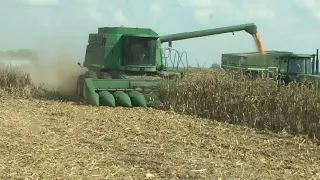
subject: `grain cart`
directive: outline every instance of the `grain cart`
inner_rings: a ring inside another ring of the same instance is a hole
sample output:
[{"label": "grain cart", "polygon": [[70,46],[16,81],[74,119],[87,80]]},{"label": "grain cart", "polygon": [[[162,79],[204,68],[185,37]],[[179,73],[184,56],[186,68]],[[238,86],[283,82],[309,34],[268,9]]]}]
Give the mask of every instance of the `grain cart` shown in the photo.
[{"label": "grain cart", "polygon": [[[162,81],[167,81],[174,83],[175,79],[183,77],[185,74],[187,65],[187,56],[183,57],[183,53],[175,53],[176,58],[172,61],[172,42],[180,40],[207,36],[238,31],[245,31],[250,34],[257,33],[257,27],[252,23],[219,28],[173,34],[162,36],[159,35],[151,29],[143,28],[115,27],[104,27],[98,28],[98,33],[90,34],[86,51],[85,60],[82,65],[78,63],[80,67],[84,67],[89,70],[78,77],[77,84],[77,91],[79,96],[84,97],[86,103],[94,105],[133,107],[131,106],[147,107],[149,102],[161,102],[157,93],[157,89]],[[169,48],[161,48],[161,43],[169,42]],[[171,66],[168,65],[170,59]]]},{"label": "grain cart", "polygon": [[301,82],[305,80],[312,83],[314,85],[313,88],[320,89],[319,84],[320,77],[319,75],[319,62],[318,49],[316,54],[296,54],[292,52],[284,51],[265,51],[265,54],[262,54],[255,52],[232,53],[222,54],[221,65],[222,68],[228,70],[240,70],[243,72],[252,74],[256,75],[260,72],[268,72],[271,77],[277,77],[277,80],[280,80],[287,84],[291,82]]}]

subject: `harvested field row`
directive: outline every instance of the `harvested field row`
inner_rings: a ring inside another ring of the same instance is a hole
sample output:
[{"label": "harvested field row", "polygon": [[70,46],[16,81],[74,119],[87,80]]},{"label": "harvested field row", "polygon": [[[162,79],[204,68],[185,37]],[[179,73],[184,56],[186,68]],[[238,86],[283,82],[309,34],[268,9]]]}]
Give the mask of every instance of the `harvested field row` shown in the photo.
[{"label": "harvested field row", "polygon": [[[35,86],[28,75],[22,72],[11,69],[2,69],[0,83],[1,87],[0,142],[1,151],[0,156],[0,179],[7,179],[143,179],[153,177],[157,179],[232,179],[236,178],[247,179],[315,179],[320,178],[320,150],[319,145],[309,139],[285,134],[260,133],[248,128],[215,121],[216,120],[245,125],[250,125],[251,119],[244,121],[239,120],[238,116],[230,116],[231,112],[240,112],[251,113],[250,108],[244,107],[252,101],[246,101],[242,104],[236,104],[240,101],[232,101],[232,98],[239,98],[245,87],[251,89],[248,94],[264,96],[266,91],[256,92],[270,86],[263,84],[258,88],[254,85],[246,86],[238,82],[219,80],[223,74],[216,76],[208,76],[200,81],[197,76],[193,76],[197,81],[184,84],[180,83],[175,87],[162,86],[162,95],[172,98],[161,107],[170,111],[164,111],[151,109],[94,107],[73,102],[59,102],[58,99],[65,99],[58,92],[54,92]],[[269,110],[267,102],[254,101],[252,104]],[[170,109],[177,112],[205,117],[209,119],[202,119],[174,113]],[[266,123],[270,123],[270,118],[271,111],[265,111]],[[285,102],[277,106],[282,107],[295,101]],[[254,112],[251,117],[258,117],[261,113]],[[269,128],[260,128],[251,123],[251,127],[273,130]],[[297,111],[295,115],[302,117],[301,111]],[[214,110],[214,114],[208,114],[210,108]],[[283,122],[278,119],[274,119],[273,123]],[[225,111],[225,107],[230,110],[235,107],[234,111]],[[314,97],[308,94],[303,98]],[[286,124],[282,127],[292,127]],[[235,122],[232,117],[240,122]],[[215,97],[224,97],[220,99]]]},{"label": "harvested field row", "polygon": [[170,112],[148,109],[94,107],[65,102],[13,99],[1,99],[0,130],[0,144],[1,148],[0,159],[0,179],[20,178],[27,179],[103,179],[107,178],[116,179],[142,179],[149,177],[169,179],[204,179],[232,179],[236,178],[247,179],[305,179],[320,178],[320,148],[315,144],[303,139],[284,134],[260,134],[247,128],[180,115]]}]

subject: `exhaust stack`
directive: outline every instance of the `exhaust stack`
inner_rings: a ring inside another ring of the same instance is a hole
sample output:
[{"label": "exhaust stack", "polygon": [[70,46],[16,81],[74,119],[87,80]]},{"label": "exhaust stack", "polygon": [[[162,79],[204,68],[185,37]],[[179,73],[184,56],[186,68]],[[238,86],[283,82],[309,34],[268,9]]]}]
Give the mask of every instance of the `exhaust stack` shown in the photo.
[{"label": "exhaust stack", "polygon": [[316,54],[316,73],[318,76],[319,72],[319,49],[317,49]]}]

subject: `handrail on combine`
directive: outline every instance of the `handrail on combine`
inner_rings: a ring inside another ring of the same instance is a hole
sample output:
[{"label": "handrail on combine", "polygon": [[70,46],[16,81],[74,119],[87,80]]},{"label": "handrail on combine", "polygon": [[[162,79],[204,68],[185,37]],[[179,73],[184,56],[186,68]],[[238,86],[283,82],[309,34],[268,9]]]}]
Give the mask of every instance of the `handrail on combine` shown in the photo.
[{"label": "handrail on combine", "polygon": [[[181,64],[182,64],[182,68],[184,69],[188,68],[188,60],[187,53],[188,52],[184,51],[181,53],[177,50],[170,47],[165,47],[167,48],[162,48],[161,55],[163,60],[164,60],[166,68],[174,69],[178,70],[180,65]],[[171,68],[168,64],[168,59],[171,63]],[[174,55],[171,54],[175,53],[174,54]],[[182,58],[185,57],[185,59]]]}]

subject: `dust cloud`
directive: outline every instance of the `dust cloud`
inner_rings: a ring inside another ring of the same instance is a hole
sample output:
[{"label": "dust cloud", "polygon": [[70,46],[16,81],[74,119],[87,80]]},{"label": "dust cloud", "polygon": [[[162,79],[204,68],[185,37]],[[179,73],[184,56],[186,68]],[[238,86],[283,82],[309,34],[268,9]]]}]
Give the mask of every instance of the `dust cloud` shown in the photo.
[{"label": "dust cloud", "polygon": [[52,90],[56,90],[63,94],[74,95],[76,92],[76,84],[78,75],[82,74],[88,69],[79,67],[80,66],[76,63],[84,61],[76,58],[73,52],[71,47],[66,46],[62,46],[57,48],[50,47],[50,49],[40,48],[35,50],[38,55],[38,63],[16,66],[18,68],[27,73],[29,73],[31,78],[35,84],[35,85],[40,86]]}]

